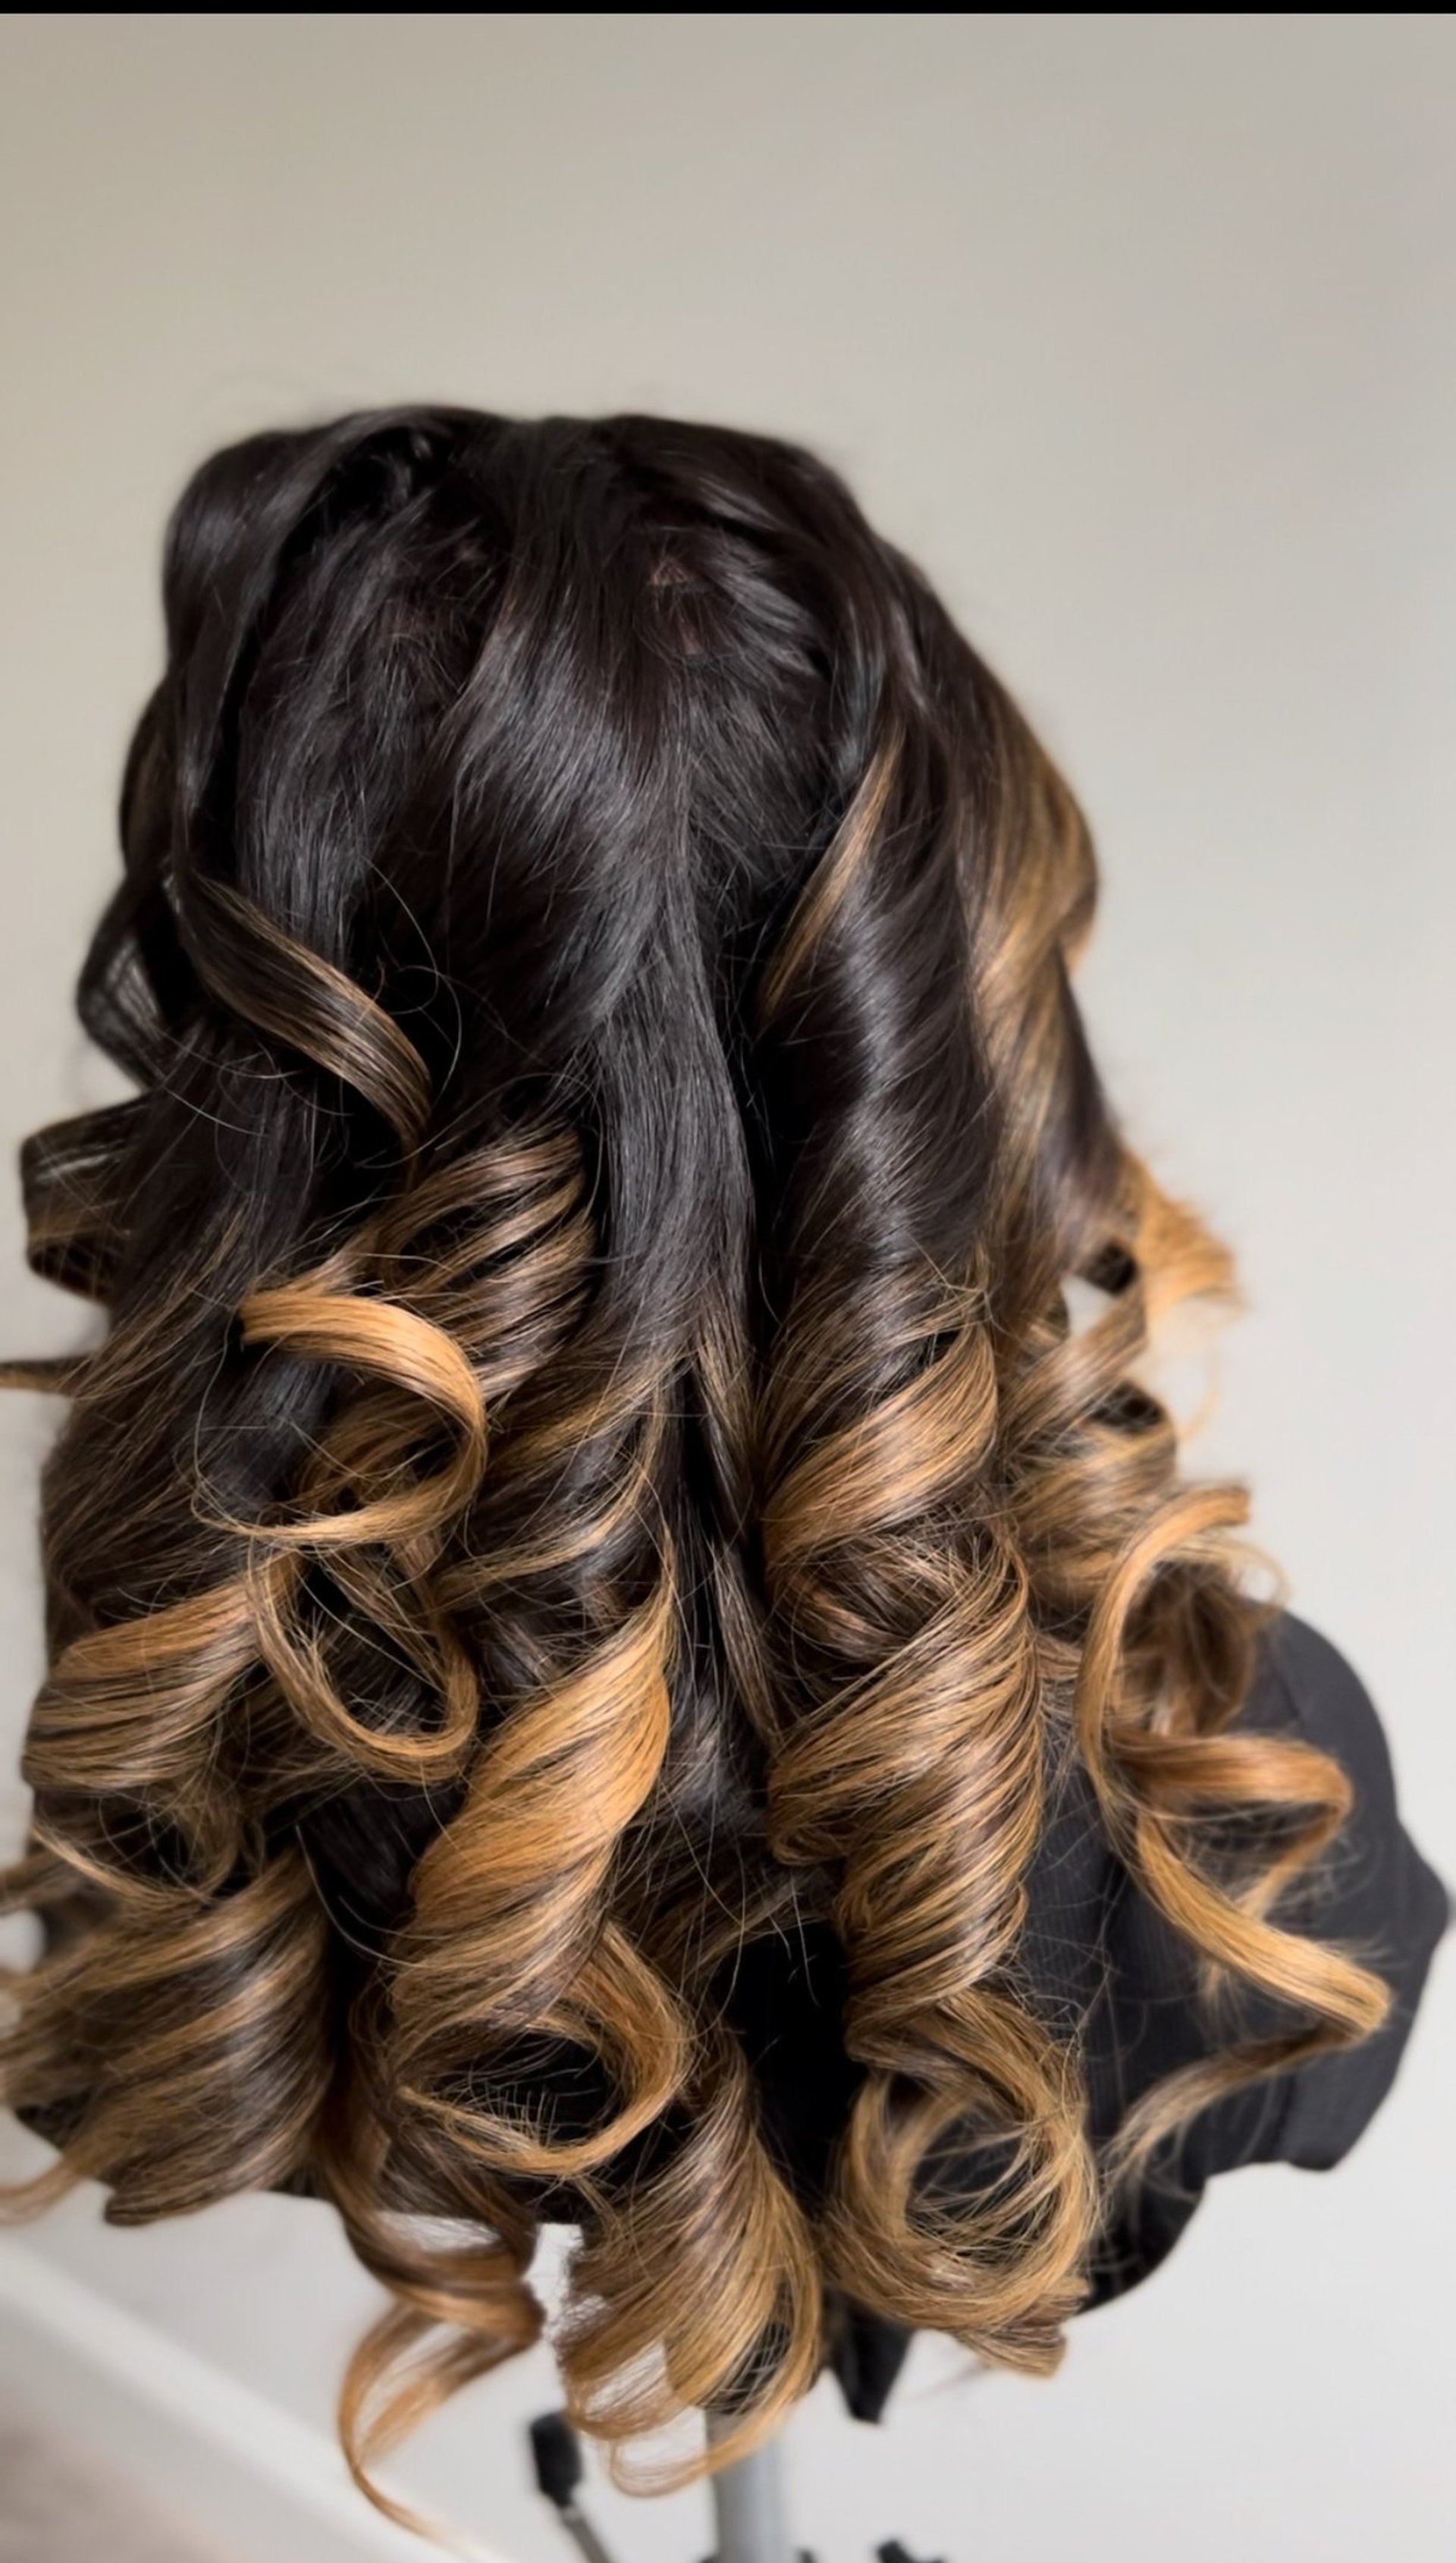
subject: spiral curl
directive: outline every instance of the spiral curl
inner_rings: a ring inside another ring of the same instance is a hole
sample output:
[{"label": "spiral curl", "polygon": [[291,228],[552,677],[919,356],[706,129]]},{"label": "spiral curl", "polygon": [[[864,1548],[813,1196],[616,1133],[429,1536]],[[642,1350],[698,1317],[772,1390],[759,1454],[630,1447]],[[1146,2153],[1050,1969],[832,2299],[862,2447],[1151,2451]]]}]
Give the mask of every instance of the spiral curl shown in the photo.
[{"label": "spiral curl", "polygon": [[[794,922],[765,998],[791,1073],[812,1084],[825,1058],[838,1072],[798,1107],[810,1131],[803,1208],[790,1195],[790,1258],[796,1282],[767,1395],[763,1541],[790,1710],[770,1766],[771,1841],[780,1860],[830,1869],[833,1918],[849,1963],[845,2043],[868,2071],[849,2116],[822,2234],[826,2262],[847,2293],[910,2324],[935,2324],[1002,2362],[1038,2368],[1055,2359],[1060,2322],[1079,2302],[1096,2189],[1069,2063],[1018,1996],[1012,1972],[1044,1803],[1040,1673],[1024,1565],[1005,1526],[999,1484],[999,1385],[976,1130],[993,1105],[963,995],[970,957],[933,944],[923,978],[904,968],[903,880],[889,920],[884,845],[897,831],[918,844],[917,902],[954,897],[958,847],[934,822],[950,794],[941,776],[915,773],[891,728]],[[895,1030],[845,1065],[850,1013]],[[954,2146],[984,2167],[971,2183],[942,2176]],[[883,955],[879,986],[867,978],[866,957]]]}]

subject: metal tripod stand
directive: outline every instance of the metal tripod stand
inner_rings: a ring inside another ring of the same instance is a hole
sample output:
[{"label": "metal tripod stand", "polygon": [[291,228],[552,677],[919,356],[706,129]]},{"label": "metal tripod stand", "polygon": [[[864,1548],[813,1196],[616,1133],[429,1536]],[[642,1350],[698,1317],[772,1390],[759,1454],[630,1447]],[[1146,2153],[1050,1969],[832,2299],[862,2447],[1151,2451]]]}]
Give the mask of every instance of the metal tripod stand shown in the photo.
[{"label": "metal tripod stand", "polygon": [[[716,2532],[715,2551],[706,2563],[816,2563],[813,2555],[792,2543],[788,2521],[781,2440],[773,2440],[711,2475],[709,2484]],[[538,2484],[585,2563],[614,2563],[611,2553],[576,2498],[582,2479],[581,2451],[565,2413],[547,2413],[531,2424],[529,2435]],[[876,2563],[915,2563],[897,2540],[876,2547]],[[707,2416],[709,2443],[729,2433],[732,2417]]]},{"label": "metal tripod stand", "polygon": [[[798,2563],[789,2535],[781,2442],[775,2438],[709,2477],[716,2533],[714,2563]],[[726,2433],[732,2423],[709,2414],[707,2424],[709,2442]]]}]

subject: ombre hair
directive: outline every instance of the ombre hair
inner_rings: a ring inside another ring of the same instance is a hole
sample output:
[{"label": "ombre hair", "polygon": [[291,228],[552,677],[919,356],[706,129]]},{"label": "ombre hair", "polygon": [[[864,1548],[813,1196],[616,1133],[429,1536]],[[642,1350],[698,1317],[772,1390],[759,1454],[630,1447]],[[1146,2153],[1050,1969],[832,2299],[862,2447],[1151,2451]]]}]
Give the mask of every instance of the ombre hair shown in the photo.
[{"label": "ombre hair", "polygon": [[[121,800],[124,871],[81,978],[82,1022],[136,1085],[132,1098],[40,1132],[23,1152],[33,1266],[109,1312],[97,1350],[9,1372],[72,1401],[44,1481],[50,1663],[24,1750],[34,1829],[7,1895],[45,1918],[45,1953],[12,1982],[2,2091],[58,2151],[9,2206],[25,2213],[91,2177],[129,2224],[271,2185],[322,2195],[394,2301],[349,2370],[343,2432],[359,2473],[438,2399],[538,2337],[528,2267],[543,2219],[580,2228],[554,2343],[573,2417],[619,2449],[699,2406],[731,2416],[710,2461],[740,2454],[814,2382],[843,2303],[950,2333],[988,2361],[1050,2369],[1116,2186],[1215,2096],[1369,2033],[1388,2000],[1376,1976],[1291,1925],[1286,1895],[1349,1812],[1344,1774],[1308,1744],[1239,1729],[1263,1618],[1240,1539],[1242,1487],[1183,1479],[1172,1417],[1136,1373],[1161,1310],[1233,1290],[1228,1256],[1125,1144],[1097,1079],[1068,981],[1096,896],[1089,835],[1063,780],[926,584],[813,457],[770,439],[643,418],[536,423],[414,408],[249,441],[208,462],[183,495],[166,544],[167,671],[135,733]],[[1029,1868],[1072,1764],[1128,1872],[1200,1960],[1209,2003],[1247,1992],[1265,2025],[1157,2088],[1095,2158],[1073,2025],[1040,2017],[1020,1964]],[[773,2135],[731,1991],[745,1952],[814,1920],[841,1951],[845,2112],[821,2182],[798,2181]]]}]

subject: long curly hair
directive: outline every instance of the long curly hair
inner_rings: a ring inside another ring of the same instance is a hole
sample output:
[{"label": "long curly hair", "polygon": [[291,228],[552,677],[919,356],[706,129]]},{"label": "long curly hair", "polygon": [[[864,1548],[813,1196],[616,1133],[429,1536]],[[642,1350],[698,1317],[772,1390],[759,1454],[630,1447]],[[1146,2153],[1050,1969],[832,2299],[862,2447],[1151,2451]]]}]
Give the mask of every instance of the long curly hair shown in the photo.
[{"label": "long curly hair", "polygon": [[[1097,1080],[1068,981],[1096,896],[1089,835],[1062,779],[926,584],[818,460],[774,440],[639,417],[524,424],[453,409],[405,409],[244,442],[205,465],[180,500],[165,549],[166,673],[136,731],[121,798],[124,874],[85,964],[80,1014],[136,1093],[36,1135],[23,1155],[33,1266],[109,1311],[97,1350],[7,1374],[72,1401],[43,1484],[51,1664],[24,1749],[34,1832],[6,1892],[46,1921],[43,1955],[12,1980],[2,2092],[58,2149],[13,2213],[95,2178],[116,2222],[143,2222],[267,2185],[324,2196],[394,2302],[349,2369],[342,2428],[359,2475],[432,2404],[539,2335],[528,2266],[543,2218],[580,2229],[555,2346],[574,2418],[619,2452],[699,2406],[724,2425],[655,2482],[740,2454],[812,2384],[845,2303],[951,2333],[987,2360],[1050,2369],[1114,2187],[1209,2099],[1377,2026],[1387,1989],[1351,1956],[1291,1928],[1284,1897],[1348,1813],[1344,1775],[1311,1747],[1238,1729],[1263,1614],[1244,1567],[1242,1487],[1182,1479],[1173,1420],[1135,1373],[1160,1309],[1233,1286],[1227,1255],[1125,1145]],[[1061,1772],[1077,1763],[1117,1856],[1220,1988],[1271,1998],[1281,2024],[1165,2082],[1094,2157],[1074,2028],[1039,2016],[1020,1962],[1029,1871]],[[733,1991],[753,1949],[814,1929],[836,1951],[844,2102],[820,2179],[801,2178],[777,2139]],[[1072,1280],[1096,1285],[1093,1320],[1071,1322]]]}]

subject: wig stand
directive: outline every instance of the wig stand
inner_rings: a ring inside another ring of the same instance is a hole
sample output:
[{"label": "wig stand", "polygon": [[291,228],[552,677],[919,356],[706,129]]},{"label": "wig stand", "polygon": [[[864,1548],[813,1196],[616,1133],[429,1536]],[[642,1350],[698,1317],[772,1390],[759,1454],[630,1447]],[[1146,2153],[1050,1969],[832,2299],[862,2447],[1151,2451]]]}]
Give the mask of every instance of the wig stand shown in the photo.
[{"label": "wig stand", "polygon": [[[783,2479],[782,2439],[775,2439],[709,2477],[716,2532],[715,2551],[707,2563],[815,2563],[815,2557],[791,2544]],[[613,2563],[611,2553],[576,2500],[582,2477],[581,2450],[565,2412],[543,2414],[530,2425],[530,2443],[539,2488],[553,2506],[584,2563]],[[889,2540],[874,2548],[876,2563],[915,2563],[899,2540]],[[710,2444],[732,2429],[731,2417],[708,2415],[706,2425]]]},{"label": "wig stand", "polygon": [[[797,2563],[788,2526],[781,2440],[776,2437],[710,2476],[716,2536],[714,2563]],[[732,2428],[731,2417],[707,2416],[709,2444]]]}]

